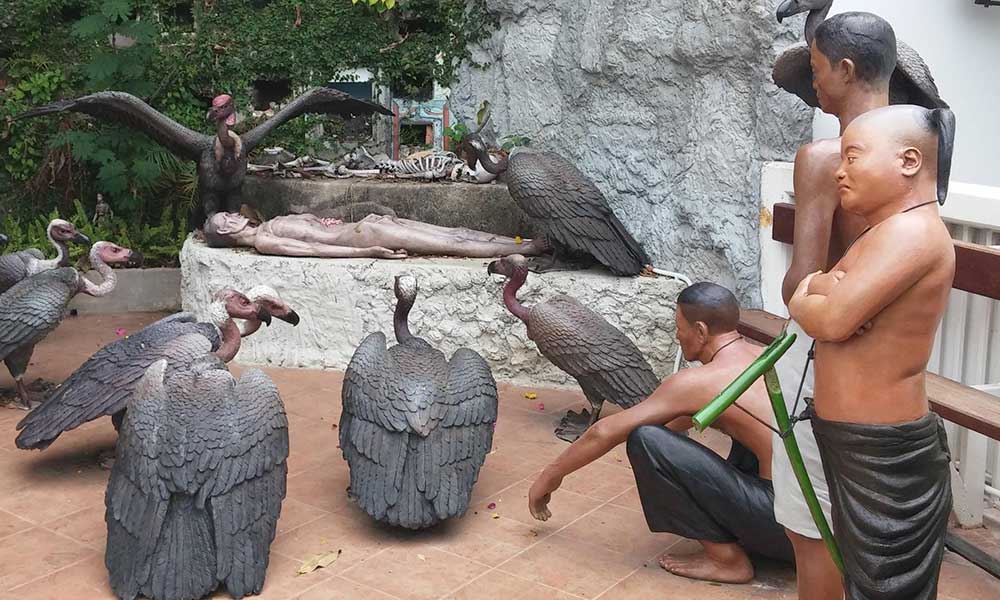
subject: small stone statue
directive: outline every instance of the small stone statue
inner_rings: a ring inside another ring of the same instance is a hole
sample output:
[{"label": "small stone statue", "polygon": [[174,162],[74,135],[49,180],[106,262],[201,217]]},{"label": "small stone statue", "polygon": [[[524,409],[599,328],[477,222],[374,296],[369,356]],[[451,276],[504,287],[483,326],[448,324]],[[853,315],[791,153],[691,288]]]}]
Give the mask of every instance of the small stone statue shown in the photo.
[{"label": "small stone statue", "polygon": [[114,214],[112,208],[104,199],[102,194],[98,192],[94,215],[92,222],[95,226],[101,226],[110,221],[114,218]]}]

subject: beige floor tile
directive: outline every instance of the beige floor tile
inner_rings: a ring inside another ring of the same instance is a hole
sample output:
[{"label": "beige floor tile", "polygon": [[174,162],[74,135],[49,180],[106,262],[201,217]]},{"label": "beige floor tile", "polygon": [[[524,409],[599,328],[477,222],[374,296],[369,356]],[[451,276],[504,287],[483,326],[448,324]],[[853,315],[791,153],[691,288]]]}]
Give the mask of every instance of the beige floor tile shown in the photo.
[{"label": "beige floor tile", "polygon": [[625,554],[637,568],[645,561],[651,559],[679,540],[677,536],[667,533],[653,533],[649,531],[644,516],[640,513],[606,503],[585,518],[576,521],[560,531],[559,535],[578,541],[596,545],[615,552]]},{"label": "beige floor tile", "polygon": [[13,596],[23,600],[65,600],[69,599],[108,600],[116,598],[110,587],[107,571],[104,562],[103,554],[95,554],[70,566],[19,587],[12,592]]},{"label": "beige floor tile", "polygon": [[107,525],[105,521],[105,508],[103,504],[89,507],[48,523],[42,524],[45,528],[68,537],[78,542],[103,553],[106,547],[107,533]]},{"label": "beige floor tile", "polygon": [[338,576],[332,578],[321,584],[296,597],[296,600],[397,600],[396,597],[358,583],[353,582],[342,577]]},{"label": "beige floor tile", "polygon": [[[493,511],[502,517],[511,518],[529,526],[537,531],[542,535],[557,531],[566,525],[599,506],[601,502],[591,498],[560,489],[553,494],[549,507],[553,516],[545,522],[535,520],[531,515],[528,509],[528,493],[531,483],[527,481],[523,481],[488,499],[497,505]],[[480,513],[479,518],[489,518],[488,514]]]},{"label": "beige floor tile", "polygon": [[793,589],[778,589],[757,582],[743,585],[726,585],[686,579],[669,574],[653,562],[650,565],[639,569],[600,596],[601,600],[617,600],[623,598],[649,599],[656,598],[682,598],[687,600],[794,600],[798,597]]},{"label": "beige floor tile", "polygon": [[502,571],[573,594],[589,598],[594,598],[630,574],[637,566],[623,555],[597,546],[580,542],[571,538],[556,534],[546,539],[498,567]]},{"label": "beige floor tile", "polygon": [[339,515],[330,514],[286,534],[277,536],[271,547],[272,553],[278,553],[301,564],[314,556],[340,550],[341,554],[335,563],[326,570],[338,573],[368,558],[396,541],[390,534],[364,522]]},{"label": "beige floor tile", "polygon": [[447,596],[447,600],[481,600],[486,597],[507,600],[574,600],[580,597],[562,592],[556,589],[526,580],[498,570],[492,570],[474,580],[453,594]]},{"label": "beige floor tile", "polygon": [[5,538],[0,543],[0,589],[9,590],[39,578],[90,556],[98,556],[97,552],[73,541],[40,528],[32,528]]},{"label": "beige floor tile", "polygon": [[20,518],[13,514],[0,509],[0,540],[6,537],[33,527],[33,523]]},{"label": "beige floor tile", "polygon": [[487,567],[463,558],[431,548],[404,548],[394,547],[381,552],[362,564],[344,572],[343,577],[352,581],[364,584],[398,597],[416,600],[429,600],[457,590],[466,582],[486,571]]}]

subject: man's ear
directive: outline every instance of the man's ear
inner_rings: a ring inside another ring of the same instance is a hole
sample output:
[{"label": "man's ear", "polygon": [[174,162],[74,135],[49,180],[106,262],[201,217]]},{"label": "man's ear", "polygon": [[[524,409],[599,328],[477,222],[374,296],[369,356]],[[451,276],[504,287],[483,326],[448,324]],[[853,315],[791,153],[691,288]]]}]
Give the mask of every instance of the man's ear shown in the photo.
[{"label": "man's ear", "polygon": [[698,332],[699,340],[703,343],[705,343],[709,337],[709,327],[704,321],[698,321],[695,323],[695,327]]},{"label": "man's ear", "polygon": [[856,65],[854,61],[848,58],[844,58],[838,62],[837,67],[842,74],[843,79],[845,83],[852,83],[856,78]]},{"label": "man's ear", "polygon": [[921,151],[917,148],[913,147],[909,147],[904,149],[901,156],[902,160],[902,173],[904,176],[911,177],[915,176],[922,168],[923,157]]}]

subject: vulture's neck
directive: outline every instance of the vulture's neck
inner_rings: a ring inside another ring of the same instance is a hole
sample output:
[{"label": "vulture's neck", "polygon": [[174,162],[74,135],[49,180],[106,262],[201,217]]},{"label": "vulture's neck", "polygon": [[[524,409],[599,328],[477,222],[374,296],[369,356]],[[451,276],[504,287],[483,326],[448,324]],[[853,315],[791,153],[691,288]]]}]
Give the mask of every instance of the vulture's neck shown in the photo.
[{"label": "vulture's neck", "polygon": [[398,298],[394,313],[394,319],[393,323],[395,336],[398,343],[403,343],[413,339],[414,337],[410,331],[408,323],[408,316],[414,302],[413,298]]},{"label": "vulture's neck", "polygon": [[222,334],[222,341],[219,348],[215,353],[222,361],[228,363],[235,357],[239,350],[241,345],[241,336],[239,327],[233,319],[229,318],[219,327]]},{"label": "vulture's neck", "polygon": [[259,330],[262,325],[262,322],[258,320],[251,320],[247,321],[244,327],[242,327],[241,337],[246,337],[255,333]]},{"label": "vulture's neck", "polygon": [[81,285],[81,291],[88,295],[96,297],[102,297],[111,293],[116,288],[116,276],[112,268],[102,260],[96,248],[91,251],[90,258],[91,266],[101,275],[102,281],[100,284],[96,284],[80,274]]},{"label": "vulture's neck", "polygon": [[498,159],[493,157],[493,156],[488,150],[484,149],[482,150],[477,150],[478,158],[484,169],[491,174],[495,175],[499,175],[505,172],[508,168],[509,164],[509,160],[507,156],[502,156]]},{"label": "vulture's neck", "polygon": [[516,295],[525,282],[527,277],[527,268],[521,268],[516,270],[508,280],[504,288],[503,295],[504,304],[513,315],[527,324],[530,310],[518,301]]},{"label": "vulture's neck", "polygon": [[825,19],[831,9],[832,1],[823,8],[811,10],[806,17],[805,28],[805,38],[808,46],[811,46],[814,39],[815,32],[818,27]]},{"label": "vulture's neck", "polygon": [[225,119],[220,119],[218,123],[217,132],[217,138],[220,144],[227,150],[232,150],[236,145],[236,141],[232,135],[230,135],[230,130]]},{"label": "vulture's neck", "polygon": [[28,270],[33,274],[69,265],[69,255],[67,243],[63,241],[58,241],[53,238],[51,228],[47,232],[47,237],[51,244],[56,248],[57,253],[56,258],[34,261],[33,267]]}]

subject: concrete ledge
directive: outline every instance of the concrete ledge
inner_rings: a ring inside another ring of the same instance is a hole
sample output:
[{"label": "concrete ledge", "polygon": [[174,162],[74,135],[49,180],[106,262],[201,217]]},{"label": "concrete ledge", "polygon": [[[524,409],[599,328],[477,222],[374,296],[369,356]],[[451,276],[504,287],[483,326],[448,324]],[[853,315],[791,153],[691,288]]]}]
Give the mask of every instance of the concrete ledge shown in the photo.
[{"label": "concrete ledge", "polygon": [[[412,258],[401,261],[365,259],[322,259],[271,257],[244,250],[212,249],[189,237],[181,253],[183,307],[204,319],[211,292],[227,284],[246,289],[263,282],[275,288],[301,315],[302,321],[297,328],[278,321],[245,340],[237,361],[285,367],[345,368],[359,342],[371,332],[382,331],[392,339],[393,280],[396,274],[409,273],[419,278],[420,292],[410,318],[412,330],[450,356],[458,347],[467,346],[484,355],[497,379],[532,385],[576,385],[574,381],[538,354],[535,345],[527,339],[525,325],[511,316],[502,304],[500,280],[486,274],[487,259]],[[617,278],[600,271],[532,274],[519,295],[528,306],[561,293],[573,296],[608,319],[636,341],[659,376],[671,373],[676,343],[674,339],[675,300],[683,285],[664,278]]]},{"label": "concrete ledge", "polygon": [[[176,311],[181,307],[181,270],[177,268],[152,268],[150,269],[116,269],[117,283],[115,290],[110,294],[102,298],[95,298],[81,293],[70,302],[69,309],[75,309],[81,314],[103,314],[127,312],[143,312]],[[93,270],[85,275],[93,281],[100,281],[100,276]]]},{"label": "concrete ledge", "polygon": [[[503,183],[477,184],[446,182],[432,183],[406,180],[346,179],[285,179],[247,176],[243,186],[243,201],[256,207],[265,218],[292,213],[311,213],[326,217],[331,210],[352,204],[373,202],[394,210],[399,217],[412,219],[449,227],[465,227],[503,235],[529,237],[533,234],[529,218],[517,207]],[[368,211],[363,211],[348,220],[358,220],[366,215]]]}]

